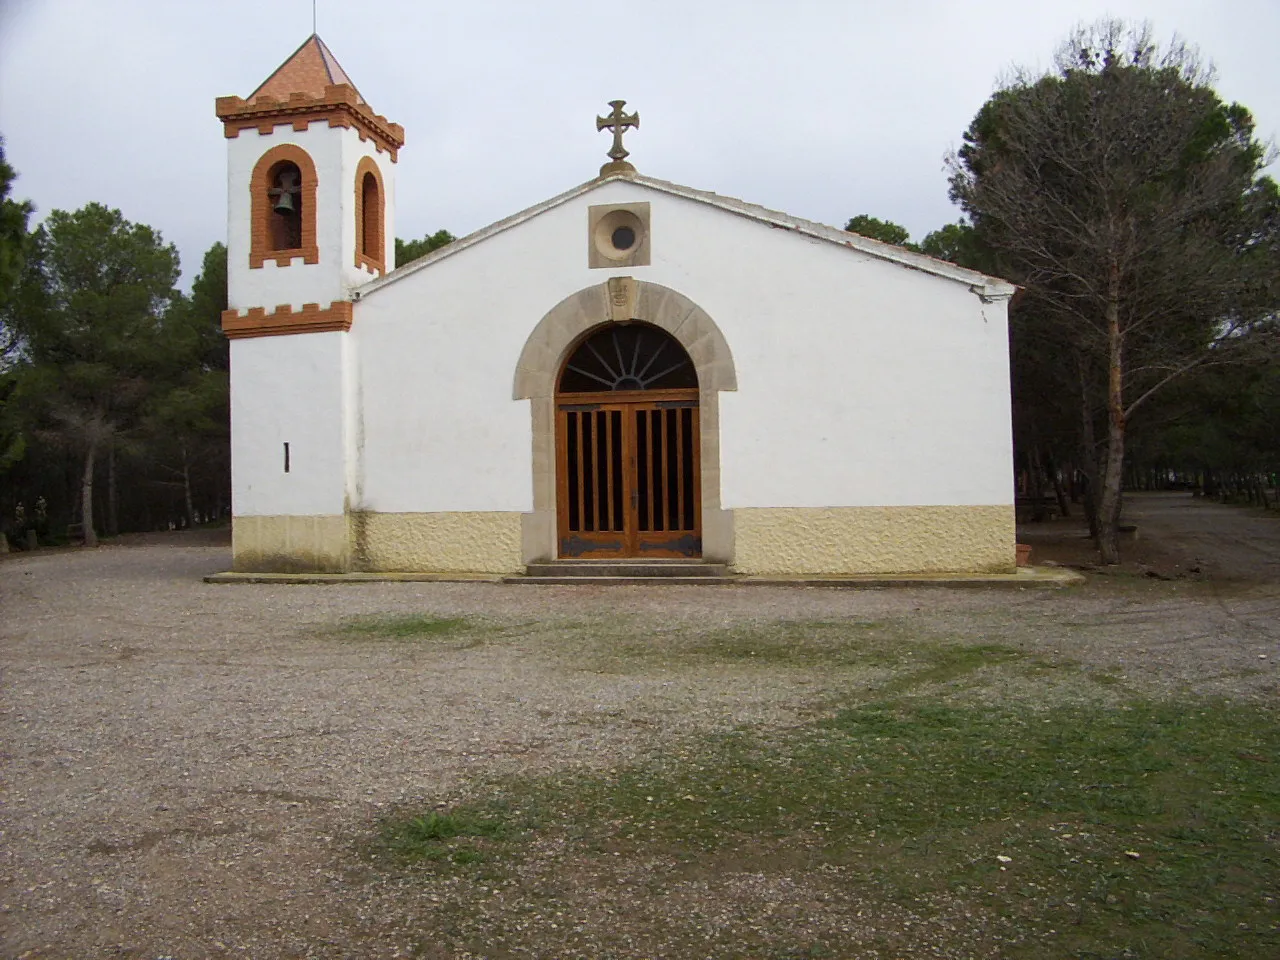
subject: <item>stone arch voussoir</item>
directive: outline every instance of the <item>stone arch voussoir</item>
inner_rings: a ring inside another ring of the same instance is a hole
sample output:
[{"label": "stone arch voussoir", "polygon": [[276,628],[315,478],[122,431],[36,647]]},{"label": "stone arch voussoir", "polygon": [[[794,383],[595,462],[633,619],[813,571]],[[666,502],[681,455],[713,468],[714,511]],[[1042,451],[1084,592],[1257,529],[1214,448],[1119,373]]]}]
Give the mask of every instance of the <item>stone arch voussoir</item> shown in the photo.
[{"label": "stone arch voussoir", "polygon": [[594,285],[564,298],[544,316],[531,333],[519,358],[513,388],[513,399],[552,398],[555,393],[557,376],[568,350],[588,331],[612,320],[625,319],[644,321],[659,327],[671,334],[688,351],[697,371],[700,390],[717,392],[737,390],[735,369],[730,348],[719,328],[701,307],[679,292],[657,284],[617,277],[632,284],[623,312],[631,316],[619,316],[618,307],[611,304],[609,283]]}]

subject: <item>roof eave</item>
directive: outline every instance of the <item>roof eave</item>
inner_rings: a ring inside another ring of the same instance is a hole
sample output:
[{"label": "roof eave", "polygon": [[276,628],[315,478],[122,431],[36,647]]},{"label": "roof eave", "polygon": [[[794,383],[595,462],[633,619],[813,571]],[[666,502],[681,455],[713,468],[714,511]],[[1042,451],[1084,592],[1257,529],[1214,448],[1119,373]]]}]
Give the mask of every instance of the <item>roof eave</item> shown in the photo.
[{"label": "roof eave", "polygon": [[[397,268],[384,276],[372,280],[354,292],[354,298],[358,299],[387,285],[405,278],[429,266],[462,252],[488,238],[503,232],[590,191],[603,182],[603,178],[597,178],[578,185],[558,195],[480,229]],[[620,176],[608,179],[625,179]]]},{"label": "roof eave", "polygon": [[1010,296],[1018,289],[1007,281],[897,246],[869,238],[832,226],[806,220],[741,200],[635,174],[625,178],[646,184],[661,191],[711,205],[736,215],[767,223],[776,228],[787,229],[911,268],[969,285],[978,294],[993,299]]}]

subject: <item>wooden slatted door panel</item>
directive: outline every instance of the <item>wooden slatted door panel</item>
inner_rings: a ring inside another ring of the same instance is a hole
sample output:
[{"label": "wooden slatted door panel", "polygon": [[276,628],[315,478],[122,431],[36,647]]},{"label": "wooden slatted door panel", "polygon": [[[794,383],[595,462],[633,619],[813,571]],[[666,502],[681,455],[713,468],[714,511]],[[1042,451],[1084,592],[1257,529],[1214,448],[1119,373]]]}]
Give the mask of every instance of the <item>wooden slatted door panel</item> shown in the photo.
[{"label": "wooden slatted door panel", "polygon": [[699,452],[699,422],[696,398],[603,403],[558,403],[557,408],[557,502],[560,557],[607,558],[615,557],[684,558],[701,556]]},{"label": "wooden slatted door panel", "polygon": [[558,409],[557,484],[561,557],[623,556],[629,553],[627,514],[629,504],[624,433],[626,421],[622,407],[591,404],[563,404]]},{"label": "wooden slatted door panel", "polygon": [[698,411],[696,402],[670,401],[638,405],[632,411],[636,453],[635,486],[636,520],[635,555],[645,557],[695,557],[701,555]]}]

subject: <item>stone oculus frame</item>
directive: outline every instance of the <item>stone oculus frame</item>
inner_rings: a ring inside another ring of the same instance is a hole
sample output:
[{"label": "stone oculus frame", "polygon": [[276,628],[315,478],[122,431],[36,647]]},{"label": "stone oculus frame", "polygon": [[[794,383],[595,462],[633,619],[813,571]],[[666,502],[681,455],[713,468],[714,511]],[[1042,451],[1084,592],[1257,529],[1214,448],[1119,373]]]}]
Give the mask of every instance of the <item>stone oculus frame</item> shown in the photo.
[{"label": "stone oculus frame", "polygon": [[[588,331],[610,322],[643,321],[667,331],[686,349],[698,376],[700,431],[700,465],[703,560],[732,563],[734,552],[732,512],[721,509],[718,392],[737,390],[735,366],[726,340],[716,324],[701,307],[673,289],[621,276],[571,294],[550,310],[532,331],[521,353],[514,381],[513,398],[531,400],[532,440],[533,511],[522,516],[522,563],[528,563],[557,558],[555,407],[557,382],[566,355]],[[623,207],[648,206],[644,204],[628,204]],[[617,206],[599,208],[613,211]]]},{"label": "stone oculus frame", "polygon": [[[588,207],[588,268],[612,268],[651,265],[650,206],[648,202],[594,205]],[[614,242],[615,233],[621,230],[630,230],[634,242],[628,247],[619,248]]]}]

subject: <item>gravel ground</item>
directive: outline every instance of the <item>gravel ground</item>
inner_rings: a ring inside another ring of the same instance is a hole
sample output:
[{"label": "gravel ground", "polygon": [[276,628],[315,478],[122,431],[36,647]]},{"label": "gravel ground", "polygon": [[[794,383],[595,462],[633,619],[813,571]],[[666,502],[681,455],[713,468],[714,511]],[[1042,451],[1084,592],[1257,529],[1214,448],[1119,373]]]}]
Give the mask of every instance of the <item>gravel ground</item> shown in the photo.
[{"label": "gravel ground", "polygon": [[1125,519],[1136,524],[1140,535],[1154,540],[1166,549],[1179,553],[1194,565],[1217,579],[1280,583],[1280,515],[1264,516],[1255,511],[1195,499],[1184,493],[1156,493],[1128,497]]},{"label": "gravel ground", "polygon": [[[1273,701],[1280,689],[1280,587],[1271,575],[1230,583],[1101,578],[1075,590],[858,590],[752,587],[536,587],[483,584],[382,584],[327,586],[206,586],[199,577],[228,567],[227,548],[175,534],[123,546],[11,556],[0,563],[0,741],[3,745],[4,804],[0,819],[0,953],[21,958],[396,957],[430,924],[430,896],[365,870],[352,847],[385,812],[403,803],[448,801],[485,776],[624,762],[683,735],[744,723],[768,727],[810,718],[855,680],[819,668],[769,670],[740,665],[666,665],[650,658],[628,670],[582,654],[572,637],[589,637],[596,652],[613,637],[678,636],[724,625],[843,618],[905,622],[947,642],[1006,643],[1107,671],[1134,692],[1179,691]],[[338,629],[349,618],[411,613],[482,618],[486,642],[422,644],[355,637]]]}]

